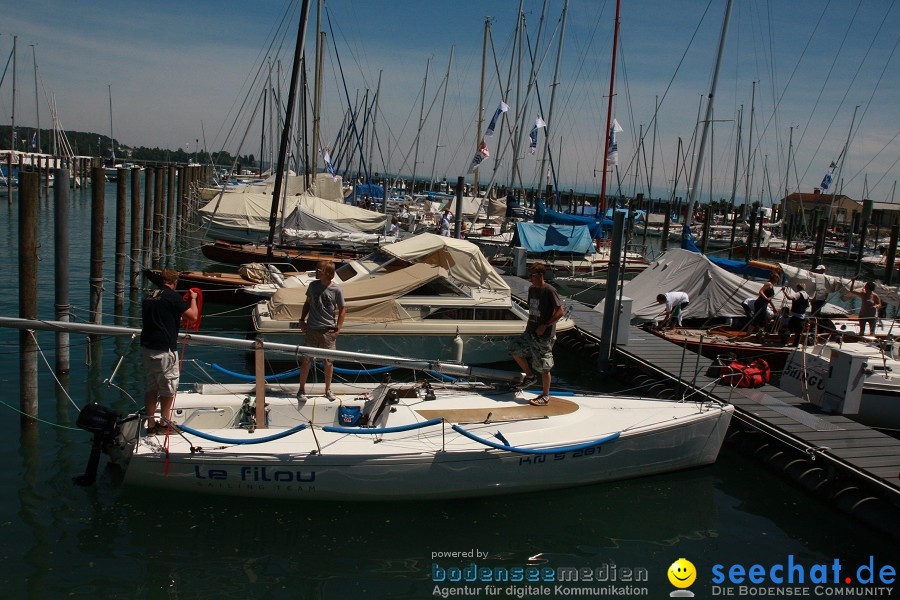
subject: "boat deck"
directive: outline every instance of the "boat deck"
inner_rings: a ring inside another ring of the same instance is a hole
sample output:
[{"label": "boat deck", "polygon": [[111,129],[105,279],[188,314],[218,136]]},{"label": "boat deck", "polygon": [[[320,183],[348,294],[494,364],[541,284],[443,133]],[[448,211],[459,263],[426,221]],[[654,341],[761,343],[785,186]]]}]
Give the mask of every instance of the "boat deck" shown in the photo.
[{"label": "boat deck", "polygon": [[[735,421],[762,431],[795,448],[803,449],[810,458],[826,459],[822,463],[839,468],[843,474],[865,481],[886,493],[895,505],[900,505],[900,440],[840,415],[829,414],[796,396],[768,384],[756,389],[734,388],[707,375],[713,361],[632,325],[626,345],[619,339],[614,352],[617,358],[634,363],[686,388],[689,395],[698,391],[713,398],[736,406]],[[576,322],[578,330],[589,337],[600,340],[603,315],[580,303],[571,303],[570,317]],[[504,276],[516,297],[527,297],[528,282],[520,278]]]}]

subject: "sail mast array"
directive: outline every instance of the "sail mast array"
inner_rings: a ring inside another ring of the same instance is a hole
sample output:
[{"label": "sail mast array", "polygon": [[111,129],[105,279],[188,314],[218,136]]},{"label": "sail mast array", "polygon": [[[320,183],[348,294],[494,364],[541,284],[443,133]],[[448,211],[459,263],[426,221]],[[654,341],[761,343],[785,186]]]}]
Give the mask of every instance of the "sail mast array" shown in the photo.
[{"label": "sail mast array", "polygon": [[714,100],[727,32],[732,8],[733,0],[728,0],[720,36],[719,43],[710,92],[708,98],[706,114],[697,157],[695,171],[693,175],[693,182],[689,190],[688,208],[685,223],[690,224],[691,222],[702,170],[702,166],[707,136],[710,127],[712,123]]}]

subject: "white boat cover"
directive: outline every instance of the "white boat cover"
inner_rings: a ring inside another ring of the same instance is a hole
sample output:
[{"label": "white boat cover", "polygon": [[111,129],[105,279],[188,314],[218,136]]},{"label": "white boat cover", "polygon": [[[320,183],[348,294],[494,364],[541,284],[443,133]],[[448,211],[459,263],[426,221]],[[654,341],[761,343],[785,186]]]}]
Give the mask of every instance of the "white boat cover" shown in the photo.
[{"label": "white boat cover", "polygon": [[[798,283],[803,283],[807,292],[811,297],[815,297],[815,292],[820,289],[828,290],[829,294],[840,293],[840,298],[846,301],[855,297],[850,292],[851,279],[817,273],[794,266],[782,263],[778,263],[789,283],[792,287]],[[883,302],[900,306],[900,288],[885,285],[875,280],[875,292]],[[853,285],[857,291],[861,291],[864,282],[860,280]]]},{"label": "white boat cover", "polygon": [[[315,186],[309,190],[298,195],[288,195],[285,200],[285,205],[288,216],[284,226],[296,229],[304,229],[300,223],[300,217],[292,217],[293,210],[297,206],[322,220],[337,224],[346,231],[378,232],[383,231],[386,218],[383,214],[343,204],[339,185],[327,174],[318,174]],[[215,197],[199,210],[202,218],[219,228],[268,232],[272,198],[271,190],[269,193],[254,192],[236,193],[227,192]],[[279,205],[277,216],[279,222],[283,210]],[[325,197],[316,195],[317,190],[324,190]]]},{"label": "white boat cover", "polygon": [[[674,291],[682,291],[688,294],[690,301],[683,314],[686,319],[704,319],[714,317],[745,317],[741,304],[747,297],[756,297],[762,284],[757,281],[746,280],[739,276],[728,272],[714,264],[702,254],[681,249],[671,249],[650,264],[645,270],[623,285],[623,296],[632,298],[632,320],[638,322],[658,320],[664,313],[664,306],[656,302],[656,295]],[[773,300],[777,309],[789,304],[778,288]],[[846,314],[845,310],[833,305],[827,305],[825,311],[829,314]],[[601,301],[597,307],[601,312],[605,301]]]},{"label": "white boat cover", "polygon": [[431,233],[423,233],[382,248],[382,252],[409,262],[422,262],[440,266],[447,270],[451,279],[470,287],[509,292],[510,288],[484,256],[478,246],[468,241],[438,235]]},{"label": "white boat cover", "polygon": [[[406,268],[374,277],[341,285],[347,309],[345,321],[350,322],[383,323],[409,318],[408,314],[396,300],[402,296],[439,277],[444,277],[448,275],[446,270],[438,266],[425,263],[416,263]],[[269,313],[275,321],[299,321],[306,298],[307,287],[298,288],[279,288],[269,301]]]}]

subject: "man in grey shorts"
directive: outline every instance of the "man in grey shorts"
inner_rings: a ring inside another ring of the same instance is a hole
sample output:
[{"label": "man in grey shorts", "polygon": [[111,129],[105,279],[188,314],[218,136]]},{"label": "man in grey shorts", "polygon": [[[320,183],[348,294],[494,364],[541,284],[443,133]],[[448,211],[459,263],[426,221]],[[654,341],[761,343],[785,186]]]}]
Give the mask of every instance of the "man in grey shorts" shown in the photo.
[{"label": "man in grey shorts", "polygon": [[[346,312],[345,302],[341,288],[334,284],[335,268],[334,263],[327,261],[318,262],[316,273],[318,279],[312,282],[307,289],[306,301],[303,307],[300,319],[300,329],[305,335],[305,346],[335,350],[337,337],[342,327]],[[310,357],[303,357],[297,399],[301,402],[306,401],[305,386],[310,368]],[[331,387],[333,372],[333,365],[331,359],[325,359],[324,364],[325,397],[329,400],[335,400]]]},{"label": "man in grey shorts", "polygon": [[[162,287],[152,293],[143,300],[142,307],[141,356],[147,379],[145,397],[145,406],[148,436],[164,432],[170,419],[180,374],[176,349],[179,325],[181,319],[191,323],[196,322],[199,315],[196,292],[190,291],[190,303],[186,302],[174,289],[178,280],[178,272],[170,269],[166,269],[161,272]],[[158,401],[161,409],[162,423],[157,423],[155,416]]]}]

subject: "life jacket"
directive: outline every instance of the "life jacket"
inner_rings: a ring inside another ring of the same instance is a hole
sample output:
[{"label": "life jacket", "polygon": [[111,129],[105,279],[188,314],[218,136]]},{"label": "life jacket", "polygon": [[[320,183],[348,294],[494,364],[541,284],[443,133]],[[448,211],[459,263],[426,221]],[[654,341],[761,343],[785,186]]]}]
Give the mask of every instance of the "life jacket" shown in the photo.
[{"label": "life jacket", "polygon": [[751,388],[756,388],[761,386],[770,381],[771,371],[767,362],[762,359],[756,359],[746,364],[734,360],[721,366],[719,376],[723,382],[734,387]]}]

